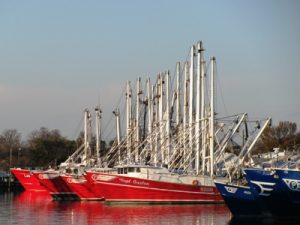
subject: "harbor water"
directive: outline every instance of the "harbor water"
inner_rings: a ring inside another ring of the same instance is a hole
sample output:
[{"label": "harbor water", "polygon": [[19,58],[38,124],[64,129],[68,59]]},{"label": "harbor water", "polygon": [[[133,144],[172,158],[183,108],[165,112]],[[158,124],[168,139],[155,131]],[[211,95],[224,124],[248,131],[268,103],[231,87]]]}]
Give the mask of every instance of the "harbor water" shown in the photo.
[{"label": "harbor water", "polygon": [[[62,224],[66,225],[70,224],[79,225],[105,224],[110,225],[110,224],[151,225],[159,224],[168,225],[194,224],[201,225],[250,224],[286,224],[287,221],[273,220],[265,220],[259,219],[255,221],[249,220],[240,220],[232,219],[230,213],[225,204],[183,205],[161,205],[157,204],[153,205],[135,204],[109,204],[105,202],[97,201],[93,202],[67,201],[63,202],[53,201],[51,197],[46,193],[34,193],[25,191],[20,193],[10,193],[8,192],[0,194],[0,225],[10,224],[14,225],[58,225]],[[294,221],[292,220],[287,224],[290,224]]]}]

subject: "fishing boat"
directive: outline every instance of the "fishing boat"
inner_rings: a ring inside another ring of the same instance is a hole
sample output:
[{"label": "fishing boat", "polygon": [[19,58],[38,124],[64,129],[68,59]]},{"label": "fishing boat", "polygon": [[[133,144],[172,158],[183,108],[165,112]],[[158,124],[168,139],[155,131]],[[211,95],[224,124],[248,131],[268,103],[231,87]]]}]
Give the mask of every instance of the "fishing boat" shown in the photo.
[{"label": "fishing boat", "polygon": [[[85,117],[84,150],[80,161],[84,163],[78,164],[74,163],[75,161],[79,161],[73,156],[70,157],[73,163],[69,165],[69,169],[64,171],[65,172],[60,173],[60,177],[65,183],[77,196],[80,200],[85,201],[91,201],[95,200],[97,201],[104,200],[103,197],[98,197],[91,189],[85,177],[84,178],[85,171],[88,167],[93,170],[106,172],[111,171],[115,171],[114,169],[108,168],[101,168],[100,150],[101,152],[100,143],[101,138],[100,131],[100,127],[101,111],[99,107],[95,108],[96,119],[95,123],[96,133],[96,143],[95,154],[90,154],[90,147],[89,145],[91,137],[90,133],[91,135],[90,127],[91,129],[90,116],[87,112]],[[65,164],[66,165],[71,162],[70,158]],[[78,152],[77,155],[81,155]]]},{"label": "fishing boat", "polygon": [[[146,90],[142,89],[141,77],[136,80],[135,95],[130,82],[126,82],[126,101],[125,106],[126,112],[120,113],[119,109],[115,109],[117,137],[115,143],[104,160],[109,165],[117,169],[117,173],[111,174],[97,171],[87,170],[85,176],[93,192],[99,197],[111,202],[130,202],[201,203],[205,202],[216,203],[224,201],[213,182],[214,177],[228,165],[223,156],[228,148],[241,150],[246,156],[257,140],[256,133],[249,133],[247,127],[247,114],[245,113],[223,118],[216,118],[215,105],[215,85],[216,61],[215,57],[210,57],[208,70],[203,57],[203,50],[202,42],[198,42],[197,45],[192,45],[190,53],[190,61],[183,63],[185,68],[181,69],[180,63],[176,63],[176,84],[173,91],[170,82],[170,71],[159,73],[155,83],[151,84],[150,79],[146,79]],[[126,134],[122,137],[120,122],[120,115],[124,115],[126,123],[125,130]],[[239,142],[233,140],[243,132],[245,130],[244,138]],[[173,92],[173,99],[169,98]],[[241,128],[244,123],[246,128]]]},{"label": "fishing boat", "polygon": [[208,176],[206,180],[202,177],[200,178],[196,176],[185,176],[174,173],[170,173],[166,168],[159,167],[132,165],[125,166],[120,166],[116,167],[118,172],[115,174],[87,171],[86,176],[92,190],[99,197],[103,197],[106,201],[115,202],[141,202],[164,203],[217,203],[223,201],[212,181]]},{"label": "fishing boat", "polygon": [[[104,200],[103,196],[101,195],[97,195],[93,190],[91,186],[88,182],[84,175],[86,173],[83,171],[79,172],[81,173],[75,172],[77,173],[64,173],[60,174],[60,178],[64,180],[65,184],[77,195],[80,200],[85,201],[99,201]],[[116,169],[110,168],[94,167],[90,170],[96,171],[100,171],[105,174],[110,173],[116,173]]]},{"label": "fishing boat", "polygon": [[46,188],[40,184],[39,180],[33,175],[33,172],[37,170],[24,169],[18,168],[11,168],[10,170],[12,174],[16,177],[22,186],[26,191],[43,192],[48,192]]},{"label": "fishing boat", "polygon": [[60,175],[59,171],[55,170],[46,170],[48,171],[44,171],[34,172],[33,174],[43,187],[44,185],[45,189],[47,189],[52,197],[56,200],[62,200],[79,199],[79,198],[76,193],[71,190],[71,189],[60,176]]},{"label": "fishing boat", "polygon": [[[259,216],[266,217],[282,218],[293,217],[299,217],[298,213],[299,211],[299,202],[297,204],[297,196],[300,201],[299,193],[297,191],[290,194],[291,188],[292,187],[297,190],[297,178],[295,179],[298,168],[290,169],[290,165],[296,163],[285,162],[283,160],[272,163],[263,164],[263,167],[256,167],[244,168],[242,169],[243,175],[241,180],[240,178],[235,186],[232,182],[223,182],[215,181],[217,187],[234,216],[248,216],[255,217]],[[280,165],[283,168],[275,168]],[[290,175],[286,175],[291,171],[292,171]],[[240,185],[241,181],[243,181],[243,185]],[[267,167],[264,167],[266,165],[271,165]],[[243,202],[243,204],[239,203]]]},{"label": "fishing boat", "polygon": [[299,164],[296,168],[292,169],[284,168],[279,169],[281,168],[276,169],[276,173],[279,178],[280,182],[283,187],[285,193],[286,193],[291,204],[296,210],[296,212],[299,212],[300,208],[300,177]]},{"label": "fishing boat", "polygon": [[84,176],[80,176],[63,174],[59,176],[67,185],[70,189],[72,193],[76,193],[76,197],[77,195],[80,200],[102,200],[102,198],[97,198],[96,196],[90,189]]},{"label": "fishing boat", "polygon": [[[176,98],[177,117],[176,122],[182,133],[172,134],[171,122],[175,106],[175,96],[171,104],[170,97],[171,89],[169,71],[159,74],[155,84],[151,85],[149,78],[146,82],[147,91],[142,90],[141,77],[136,80],[136,95],[133,94],[130,82],[126,84],[126,135],[122,138],[120,130],[120,110],[115,110],[117,132],[116,157],[113,167],[117,169],[117,174],[111,174],[87,170],[85,176],[93,191],[98,197],[103,197],[107,201],[132,202],[166,202],[170,203],[177,202],[183,203],[206,202],[222,202],[221,197],[213,183],[212,177],[214,172],[212,151],[214,139],[214,114],[213,99],[210,103],[210,111],[206,111],[205,126],[206,132],[211,134],[209,140],[198,133],[200,129],[200,109],[205,110],[204,99],[200,107],[200,82],[204,77],[204,63],[202,57],[203,49],[201,41],[197,46],[198,55],[196,52],[196,46],[191,47],[191,62],[185,64],[185,85],[180,80],[180,65],[177,63],[177,75]],[[186,87],[186,83],[190,88],[185,90],[185,97],[189,93],[189,101],[190,107],[185,106],[184,115],[180,117],[181,105],[180,91],[182,87]],[[207,166],[200,175],[200,145],[199,141],[203,137],[206,141],[203,160]],[[195,89],[194,80],[196,76],[194,69],[197,55],[197,86],[199,86],[197,93],[197,112],[195,112],[196,102],[194,98]],[[212,68],[216,65],[214,56],[211,60]],[[214,92],[214,80],[211,79],[212,88],[211,92]],[[197,114],[197,123],[193,118],[193,114]],[[135,111],[132,102],[135,96]],[[147,96],[143,98],[142,94],[147,92]],[[207,124],[211,125],[209,130]],[[203,81],[203,86],[207,84]]]},{"label": "fishing boat", "polygon": [[216,186],[218,190],[221,194],[226,204],[234,216],[242,217],[265,216],[269,214],[262,206],[259,201],[259,200],[256,195],[253,194],[248,185],[236,184],[219,181],[215,181]]},{"label": "fishing boat", "polygon": [[[234,217],[267,217],[272,216],[270,212],[261,202],[259,197],[253,190],[245,178],[245,172],[242,168],[244,167],[246,158],[249,156],[253,147],[260,136],[266,128],[271,122],[271,118],[267,119],[262,127],[258,126],[260,128],[257,134],[252,141],[250,141],[252,138],[247,137],[250,145],[244,145],[239,154],[226,168],[226,173],[227,180],[223,177],[220,181],[220,178],[215,179],[215,183],[224,200]],[[247,160],[251,162],[253,160]]]},{"label": "fishing boat", "polygon": [[48,190],[52,197],[56,200],[84,200],[89,199],[93,200],[98,199],[88,188],[85,184],[85,179],[82,174],[87,166],[91,167],[94,163],[94,161],[91,157],[90,146],[91,130],[91,114],[87,108],[84,112],[84,143],[64,162],[59,165],[59,169],[55,170],[51,169],[44,171],[40,171],[33,173],[34,175],[44,187]]},{"label": "fishing boat", "polygon": [[274,169],[252,168],[245,168],[244,171],[246,175],[246,178],[253,193],[259,201],[262,206],[269,210],[272,215],[277,217],[288,216],[296,215],[297,211],[293,204],[291,202],[287,195],[287,193],[283,185],[280,181],[278,174],[276,173]]}]

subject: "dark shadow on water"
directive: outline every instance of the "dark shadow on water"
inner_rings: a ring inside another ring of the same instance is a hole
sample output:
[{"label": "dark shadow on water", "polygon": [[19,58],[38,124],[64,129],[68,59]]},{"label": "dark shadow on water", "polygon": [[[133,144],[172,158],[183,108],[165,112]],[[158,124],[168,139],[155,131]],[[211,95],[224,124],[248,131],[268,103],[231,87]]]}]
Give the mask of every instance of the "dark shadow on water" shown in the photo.
[{"label": "dark shadow on water", "polygon": [[233,217],[228,223],[228,225],[299,225],[300,223],[300,217],[292,217],[278,218],[274,217],[260,218],[262,217],[254,218],[245,218]]}]

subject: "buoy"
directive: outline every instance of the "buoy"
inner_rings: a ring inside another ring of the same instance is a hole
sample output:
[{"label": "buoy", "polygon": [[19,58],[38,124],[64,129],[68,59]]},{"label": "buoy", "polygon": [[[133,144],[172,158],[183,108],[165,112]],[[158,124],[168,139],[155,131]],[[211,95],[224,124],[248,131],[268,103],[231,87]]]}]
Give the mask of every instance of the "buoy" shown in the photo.
[{"label": "buoy", "polygon": [[200,185],[199,184],[199,181],[197,180],[193,180],[192,184],[196,186]]}]

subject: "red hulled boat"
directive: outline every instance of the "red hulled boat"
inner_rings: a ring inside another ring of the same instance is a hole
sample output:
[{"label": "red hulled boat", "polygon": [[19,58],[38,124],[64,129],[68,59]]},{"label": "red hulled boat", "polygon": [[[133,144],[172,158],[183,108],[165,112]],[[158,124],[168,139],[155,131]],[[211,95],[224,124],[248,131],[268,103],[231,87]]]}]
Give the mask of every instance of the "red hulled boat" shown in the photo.
[{"label": "red hulled boat", "polygon": [[75,192],[71,190],[71,189],[60,176],[60,175],[59,171],[53,170],[50,170],[46,171],[34,172],[34,175],[38,180],[49,192],[54,199],[79,199],[79,198]]},{"label": "red hulled boat", "polygon": [[185,176],[168,172],[167,168],[144,166],[138,166],[133,166],[118,167],[118,173],[116,174],[103,173],[101,172],[87,171],[86,176],[91,189],[99,197],[103,197],[105,201],[124,202],[175,203],[216,203],[223,202],[223,199],[213,184],[207,186],[208,177]]},{"label": "red hulled boat", "polygon": [[80,199],[81,200],[103,200],[103,198],[101,198],[97,197],[90,189],[89,186],[85,177],[81,175],[76,175],[62,174],[64,175],[60,175],[61,179],[67,184],[71,191],[75,192],[76,194]]},{"label": "red hulled boat", "polygon": [[11,168],[10,170],[13,175],[15,176],[26,191],[27,191],[46,192],[48,192],[47,191],[44,186],[42,186],[37,178],[33,175],[33,171],[28,169],[15,168]]}]

